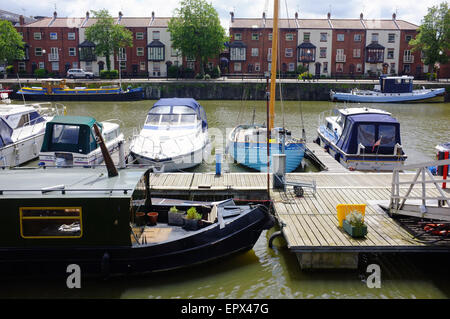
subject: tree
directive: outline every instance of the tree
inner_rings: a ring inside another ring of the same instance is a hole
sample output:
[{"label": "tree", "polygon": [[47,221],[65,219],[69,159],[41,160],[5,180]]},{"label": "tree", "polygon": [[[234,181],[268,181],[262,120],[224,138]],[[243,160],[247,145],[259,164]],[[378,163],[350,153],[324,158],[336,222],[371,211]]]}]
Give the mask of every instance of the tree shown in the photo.
[{"label": "tree", "polygon": [[424,64],[434,66],[436,62],[443,64],[447,63],[449,59],[448,52],[450,48],[450,11],[446,2],[442,2],[439,6],[435,6],[428,8],[428,12],[424,17],[422,24],[419,28],[419,32],[415,39],[413,39],[408,43],[413,47],[412,51],[416,51],[421,50],[424,54]]},{"label": "tree", "polygon": [[121,25],[115,23],[114,19],[105,8],[101,10],[92,12],[97,20],[95,24],[87,28],[85,33],[86,39],[92,42],[96,45],[95,52],[98,56],[104,56],[106,61],[107,71],[111,70],[111,66],[110,55],[118,52],[119,48],[126,47],[133,47],[133,37],[132,32]]},{"label": "tree", "polygon": [[11,63],[15,60],[23,59],[25,55],[24,54],[24,43],[21,36],[9,21],[4,20],[0,20],[0,63],[5,63],[3,62]]},{"label": "tree", "polygon": [[180,51],[186,57],[195,57],[197,61],[200,61],[200,72],[202,76],[209,58],[218,56],[224,47],[224,43],[229,40],[224,29],[221,25],[217,11],[212,6],[204,0],[182,0],[180,4],[180,8],[175,9],[174,17],[168,22],[168,29],[171,35],[172,47]]}]

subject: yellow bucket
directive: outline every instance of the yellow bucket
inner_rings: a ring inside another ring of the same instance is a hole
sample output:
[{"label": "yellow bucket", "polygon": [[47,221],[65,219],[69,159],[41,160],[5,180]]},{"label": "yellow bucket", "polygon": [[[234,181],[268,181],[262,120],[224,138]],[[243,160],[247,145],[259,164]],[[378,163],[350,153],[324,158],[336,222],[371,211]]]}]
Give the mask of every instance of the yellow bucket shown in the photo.
[{"label": "yellow bucket", "polygon": [[366,204],[339,204],[336,206],[337,212],[337,216],[339,224],[339,227],[343,227],[343,221],[346,217],[346,215],[354,211],[360,212],[364,218],[365,212]]}]

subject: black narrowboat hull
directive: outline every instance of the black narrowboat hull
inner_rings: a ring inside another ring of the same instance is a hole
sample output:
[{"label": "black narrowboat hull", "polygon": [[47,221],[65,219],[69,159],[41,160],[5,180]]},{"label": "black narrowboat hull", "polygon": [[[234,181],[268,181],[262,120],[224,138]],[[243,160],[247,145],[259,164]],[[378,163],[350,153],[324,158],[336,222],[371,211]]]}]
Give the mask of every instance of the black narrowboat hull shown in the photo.
[{"label": "black narrowboat hull", "polygon": [[28,274],[43,273],[54,275],[68,275],[67,267],[73,263],[80,267],[81,275],[105,276],[112,275],[137,274],[160,271],[164,271],[198,264],[239,252],[251,249],[257,241],[263,230],[271,228],[274,223],[274,218],[264,207],[258,205],[230,221],[221,229],[219,223],[215,223],[199,230],[190,232],[193,234],[171,241],[163,242],[156,244],[137,245],[122,247],[62,247],[40,247],[13,249],[5,247],[0,247],[0,270],[3,274],[10,273]]},{"label": "black narrowboat hull", "polygon": [[144,93],[141,89],[136,91],[126,92],[122,93],[100,94],[53,94],[49,95],[41,94],[27,94],[15,93],[11,94],[11,99],[18,99],[22,100],[24,95],[25,101],[133,101],[142,100],[144,96]]}]

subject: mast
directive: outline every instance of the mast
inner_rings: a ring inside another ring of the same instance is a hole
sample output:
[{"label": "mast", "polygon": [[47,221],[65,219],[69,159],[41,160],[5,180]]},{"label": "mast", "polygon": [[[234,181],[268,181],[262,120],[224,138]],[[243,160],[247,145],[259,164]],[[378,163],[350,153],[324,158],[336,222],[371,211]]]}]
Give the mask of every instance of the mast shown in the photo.
[{"label": "mast", "polygon": [[271,74],[270,98],[269,113],[269,117],[268,130],[271,131],[274,126],[275,112],[274,105],[275,107],[276,83],[277,60],[278,38],[278,16],[279,4],[278,0],[274,0],[274,12],[272,32],[272,51]]}]

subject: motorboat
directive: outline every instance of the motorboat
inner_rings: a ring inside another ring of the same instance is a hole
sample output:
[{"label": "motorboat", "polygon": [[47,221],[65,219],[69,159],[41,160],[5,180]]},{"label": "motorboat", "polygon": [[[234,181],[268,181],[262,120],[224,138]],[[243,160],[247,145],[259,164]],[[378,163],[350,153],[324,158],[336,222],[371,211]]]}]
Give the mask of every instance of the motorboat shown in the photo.
[{"label": "motorboat", "polygon": [[149,111],[146,117],[144,125],[138,134],[134,135],[129,147],[131,162],[145,165],[152,166],[155,171],[177,171],[197,166],[207,159],[210,145],[208,134],[208,127],[206,115],[204,108],[194,99],[190,98],[165,98],[157,101]]},{"label": "motorboat", "polygon": [[43,142],[46,124],[56,115],[65,113],[65,106],[58,104],[53,105],[49,103],[21,104],[11,104],[7,98],[0,105],[0,167],[9,167],[18,166],[37,158]]},{"label": "motorboat", "polygon": [[404,152],[401,142],[400,124],[390,113],[383,110],[364,107],[352,108],[336,109],[327,116],[322,112],[319,117],[318,137],[315,142],[324,147],[337,161],[350,170],[379,171],[391,171],[400,165],[403,165],[407,157]]},{"label": "motorboat", "polygon": [[55,167],[90,166],[101,164],[104,160],[101,150],[97,143],[93,126],[98,125],[109,153],[111,154],[117,151],[125,141],[123,133],[121,133],[119,124],[112,120],[98,122],[95,118],[88,116],[55,116],[52,120],[47,123],[45,129],[45,134],[39,154],[39,165]]},{"label": "motorboat", "polygon": [[330,92],[330,99],[333,101],[349,102],[366,103],[393,103],[404,102],[408,103],[415,102],[444,102],[445,88],[438,88],[426,89],[425,87],[415,90],[413,88],[413,76],[392,76],[382,75],[379,79],[379,84],[375,85],[374,90],[360,90],[356,88],[351,90],[350,92],[336,92],[332,90]]},{"label": "motorboat", "polygon": [[41,86],[23,87],[15,93],[15,98],[25,98],[26,100],[45,101],[125,101],[142,100],[144,92],[141,87],[136,88],[128,87],[126,90],[122,89],[121,85],[112,85],[96,87],[76,86],[72,88],[67,85],[65,79],[44,79]]}]

